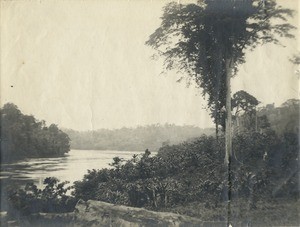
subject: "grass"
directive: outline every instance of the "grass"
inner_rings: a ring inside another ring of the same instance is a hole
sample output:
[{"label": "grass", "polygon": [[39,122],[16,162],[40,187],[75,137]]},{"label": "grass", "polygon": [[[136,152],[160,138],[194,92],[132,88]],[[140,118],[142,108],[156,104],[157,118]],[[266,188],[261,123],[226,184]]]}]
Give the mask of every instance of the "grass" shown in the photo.
[{"label": "grass", "polygon": [[[231,204],[231,219],[234,226],[247,226],[248,223],[250,227],[251,226],[300,226],[300,199],[291,199],[287,200],[285,199],[261,200],[256,202],[255,207],[248,201],[244,199],[234,199]],[[187,205],[182,206],[178,206],[171,208],[165,209],[164,211],[172,212],[184,215],[195,217],[208,222],[226,222],[227,218],[227,203],[220,203],[216,205],[212,205],[207,203],[200,203],[194,202]]]}]

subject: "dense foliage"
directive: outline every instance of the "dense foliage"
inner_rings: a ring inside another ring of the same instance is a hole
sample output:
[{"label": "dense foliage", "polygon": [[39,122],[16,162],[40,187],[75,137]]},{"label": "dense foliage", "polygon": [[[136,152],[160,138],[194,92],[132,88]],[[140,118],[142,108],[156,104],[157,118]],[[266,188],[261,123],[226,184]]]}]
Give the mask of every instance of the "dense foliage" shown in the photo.
[{"label": "dense foliage", "polygon": [[[203,136],[197,140],[176,145],[162,147],[157,156],[151,156],[148,150],[141,156],[135,156],[130,160],[125,162],[121,159],[115,158],[112,164],[115,168],[89,171],[82,181],[75,182],[75,196],[86,200],[95,199],[112,203],[148,208],[158,210],[185,205],[195,202],[204,202],[213,207],[219,207],[227,198],[226,182],[228,173],[223,164],[224,156],[224,138],[217,139],[209,136]],[[283,137],[279,137],[271,130],[266,133],[259,133],[251,131],[235,136],[233,142],[233,149],[234,157],[232,162],[233,198],[248,200],[249,209],[254,209],[259,201],[280,197],[287,198],[297,198],[299,191],[297,182],[299,177],[298,166],[298,151],[299,147],[298,134],[286,133]]]},{"label": "dense foliage", "polygon": [[1,115],[0,127],[1,131],[1,161],[9,161],[23,158],[34,157],[47,157],[60,156],[66,153],[70,150],[69,139],[68,135],[60,130],[54,123],[47,127],[44,121],[38,121],[32,116],[22,114],[16,105],[11,103],[7,103],[0,109]]},{"label": "dense foliage", "polygon": [[[112,165],[116,168],[112,169],[92,170],[85,176],[83,180],[75,183],[75,195],[80,198],[87,199],[97,199],[108,202],[141,207],[148,207],[154,209],[181,203],[194,201],[195,197],[199,199],[207,195],[201,192],[207,187],[223,189],[215,184],[222,184],[222,178],[226,175],[220,174],[222,167],[222,159],[217,157],[222,156],[222,151],[221,144],[212,137],[202,136],[200,139],[194,142],[162,147],[157,156],[151,156],[149,149],[141,156],[134,156],[131,160],[124,162],[116,157]],[[211,182],[209,178],[216,179],[216,182]],[[217,169],[211,168],[216,164]],[[201,165],[202,171],[198,171]]]},{"label": "dense foliage", "polygon": [[278,107],[275,107],[275,106],[271,104],[258,110],[258,115],[259,117],[264,116],[266,116],[270,124],[270,126],[278,135],[282,135],[287,132],[291,133],[295,133],[299,131],[300,119],[299,115],[300,105],[300,100],[298,99],[290,99],[286,101],[283,104]]},{"label": "dense foliage", "polygon": [[63,130],[69,135],[71,142],[71,149],[83,149],[106,150],[120,150],[141,151],[147,148],[153,151],[157,151],[162,145],[169,144],[177,144],[189,139],[201,136],[203,134],[209,135],[213,134],[213,129],[204,129],[193,126],[178,126],[170,124],[161,125],[157,124],[155,125],[141,126],[134,128],[125,128],[111,130],[107,129],[101,129],[94,131],[87,131],[81,132],[68,129]]},{"label": "dense foliage", "polygon": [[289,99],[280,106],[276,108],[274,104],[269,104],[263,107],[252,107],[248,110],[242,112],[245,113],[241,115],[237,112],[241,109],[236,108],[236,113],[234,116],[234,127],[236,133],[241,133],[249,131],[254,131],[263,132],[266,130],[271,129],[275,131],[277,135],[282,136],[286,133],[297,133],[299,130],[299,121],[300,99]]},{"label": "dense foliage", "polygon": [[27,183],[24,189],[10,189],[8,197],[9,197],[9,203],[8,215],[15,217],[20,217],[28,215],[33,213],[44,212],[48,213],[71,212],[73,211],[76,203],[77,202],[74,197],[67,195],[67,192],[72,188],[70,186],[66,187],[67,182],[59,183],[59,179],[48,177],[43,182],[45,186],[44,189],[38,189],[36,185],[32,183]]}]

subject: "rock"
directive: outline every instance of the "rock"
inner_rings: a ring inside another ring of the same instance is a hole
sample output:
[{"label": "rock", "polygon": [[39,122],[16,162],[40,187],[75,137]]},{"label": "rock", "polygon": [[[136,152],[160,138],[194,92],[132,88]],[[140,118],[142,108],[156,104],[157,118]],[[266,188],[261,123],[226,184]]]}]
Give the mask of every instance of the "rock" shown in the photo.
[{"label": "rock", "polygon": [[163,212],[157,212],[151,211],[141,208],[137,208],[111,204],[99,201],[90,200],[86,202],[82,200],[79,200],[75,208],[74,212],[68,213],[59,213],[55,214],[51,213],[43,213],[33,214],[22,220],[19,220],[19,225],[8,224],[4,225],[3,224],[1,226],[44,227],[52,226],[55,227],[77,227],[81,226],[86,227],[147,227],[153,226],[175,227],[187,226],[189,227],[198,226],[213,226],[198,219],[173,213]]},{"label": "rock", "polygon": [[90,200],[86,202],[80,200],[77,204],[75,210],[75,217],[74,224],[78,226],[93,226],[128,227],[126,226],[132,227],[165,226],[175,227],[184,226],[202,226],[202,221],[198,219],[186,216],[176,214],[172,213],[162,212],[156,212],[147,210],[142,208],[138,208],[116,205],[98,201],[94,201]]}]

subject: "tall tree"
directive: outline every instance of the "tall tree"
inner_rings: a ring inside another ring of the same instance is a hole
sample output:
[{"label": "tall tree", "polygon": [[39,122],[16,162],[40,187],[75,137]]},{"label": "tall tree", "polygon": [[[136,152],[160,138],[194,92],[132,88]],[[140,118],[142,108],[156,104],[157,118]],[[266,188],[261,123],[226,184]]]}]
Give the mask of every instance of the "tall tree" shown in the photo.
[{"label": "tall tree", "polygon": [[175,69],[186,73],[188,79],[194,80],[198,86],[202,88],[202,95],[208,99],[208,107],[213,111],[212,115],[217,125],[220,124],[220,115],[218,114],[222,109],[226,108],[226,139],[226,160],[228,161],[231,151],[231,101],[230,80],[237,72],[237,66],[245,61],[245,49],[253,50],[257,45],[271,42],[275,43],[279,43],[278,37],[293,37],[290,32],[293,26],[286,22],[288,16],[292,15],[293,11],[278,6],[274,0],[265,1],[257,0],[202,0],[195,4],[178,4],[174,2],[167,4],[164,8],[161,25],[150,37],[146,43],[158,51],[158,55],[163,56],[166,70]]},{"label": "tall tree", "polygon": [[218,112],[226,107],[226,150],[225,161],[228,167],[229,179],[230,177],[230,165],[232,145],[231,124],[232,120],[231,109],[231,89],[230,83],[231,79],[237,72],[237,66],[245,61],[245,49],[253,50],[257,45],[272,42],[279,43],[278,37],[292,37],[290,30],[294,27],[286,22],[288,16],[292,16],[292,10],[283,8],[277,5],[275,0],[202,0],[195,4],[178,4],[173,2],[165,5],[161,25],[150,37],[146,44],[158,51],[158,55],[163,56],[166,70],[175,69],[185,72],[189,79],[194,80],[198,86],[202,88],[202,95],[208,99],[208,107],[213,111],[212,115],[216,124],[219,125],[219,119]]}]

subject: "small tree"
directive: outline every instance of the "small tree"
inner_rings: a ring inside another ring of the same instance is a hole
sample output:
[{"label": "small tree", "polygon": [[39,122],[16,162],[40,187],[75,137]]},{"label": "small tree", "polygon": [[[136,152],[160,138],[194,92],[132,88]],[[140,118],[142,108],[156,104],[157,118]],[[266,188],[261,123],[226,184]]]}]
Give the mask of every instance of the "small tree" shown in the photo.
[{"label": "small tree", "polygon": [[247,127],[245,128],[251,128],[256,130],[257,132],[257,113],[256,108],[259,103],[259,102],[256,98],[245,91],[242,90],[237,92],[233,95],[232,102],[232,108],[234,111],[234,117],[236,124],[237,130],[239,130],[239,122],[241,114],[242,114],[242,118],[244,118],[244,120],[248,121]]}]

